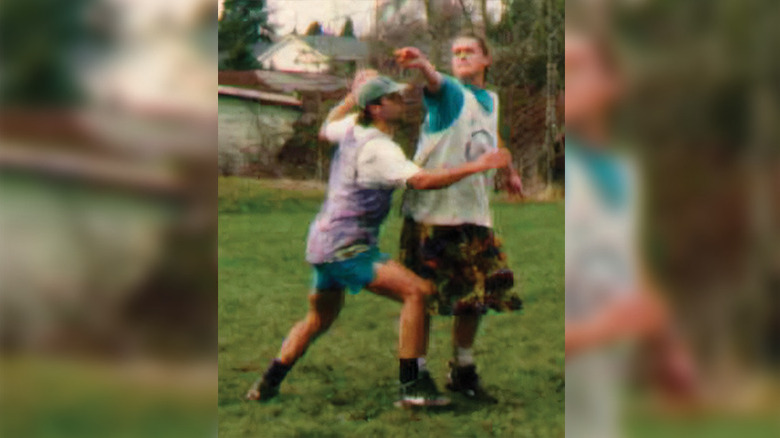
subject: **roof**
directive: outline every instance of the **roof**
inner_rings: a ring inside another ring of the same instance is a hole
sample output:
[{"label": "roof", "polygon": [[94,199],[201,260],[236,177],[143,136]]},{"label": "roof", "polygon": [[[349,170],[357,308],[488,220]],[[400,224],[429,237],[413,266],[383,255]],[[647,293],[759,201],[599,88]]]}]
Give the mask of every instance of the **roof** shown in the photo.
[{"label": "roof", "polygon": [[364,42],[352,37],[341,37],[328,35],[310,36],[288,35],[275,43],[259,42],[253,46],[253,54],[261,61],[267,58],[294,40],[298,40],[303,42],[322,55],[338,60],[359,60],[368,57],[368,45]]},{"label": "roof", "polygon": [[241,98],[257,100],[261,102],[266,102],[281,105],[300,107],[302,105],[301,101],[291,96],[274,93],[265,92],[256,90],[218,85],[218,94],[223,95],[227,95]]},{"label": "roof", "polygon": [[303,92],[317,91],[327,93],[341,92],[347,89],[347,79],[336,76],[318,73],[306,73],[260,70],[250,70],[248,71],[219,71],[218,76],[219,85],[247,86],[266,91],[280,93],[290,93],[294,91]]},{"label": "roof", "polygon": [[341,60],[354,60],[363,59],[368,56],[368,47],[366,43],[355,38],[349,37],[343,37],[327,35],[322,35],[318,36],[306,36],[301,38],[313,48],[323,54],[330,57]]},{"label": "roof", "polygon": [[258,80],[272,89],[284,92],[301,91],[305,92],[310,91],[333,92],[346,89],[348,84],[345,79],[335,76],[318,73],[306,73],[256,70],[255,73]]},{"label": "roof", "polygon": [[253,57],[257,58],[266,52],[277,43],[261,40],[253,45],[252,49]]}]

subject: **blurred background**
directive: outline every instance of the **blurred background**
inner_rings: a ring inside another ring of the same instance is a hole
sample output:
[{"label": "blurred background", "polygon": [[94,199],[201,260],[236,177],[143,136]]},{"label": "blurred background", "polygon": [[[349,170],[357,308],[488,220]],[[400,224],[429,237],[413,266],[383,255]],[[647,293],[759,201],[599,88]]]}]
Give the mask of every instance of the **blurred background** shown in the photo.
[{"label": "blurred background", "polygon": [[[610,394],[593,398],[618,413],[614,421],[623,424],[616,436],[777,436],[780,431],[780,168],[780,98],[778,62],[780,5],[776,2],[756,1],[669,2],[656,0],[566,0],[566,155],[570,159],[570,140],[596,139],[589,147],[595,161],[630,156],[642,188],[627,195],[639,206],[637,245],[641,262],[654,280],[668,313],[668,323],[683,341],[694,365],[695,392],[687,397],[654,397],[680,383],[647,372],[653,356],[635,357],[619,399]],[[569,271],[584,267],[570,263],[569,194],[567,185],[567,341],[569,337]],[[582,402],[567,396],[567,409],[584,409]],[[567,387],[575,384],[567,362]],[[586,254],[597,258],[597,244]],[[627,331],[623,339],[638,340]],[[610,367],[600,373],[614,373]]]},{"label": "blurred background", "polygon": [[213,436],[216,430],[216,156],[217,7],[212,0],[149,1],[111,0],[54,1],[50,0],[11,0],[0,3],[0,180],[0,349],[0,436]]},{"label": "blurred background", "polygon": [[[317,119],[298,116],[328,110],[325,102],[308,111],[307,88],[324,101],[341,95],[358,60],[345,59],[344,72],[322,82],[307,79],[286,91],[269,67],[241,64],[247,43],[231,51],[221,32],[234,2],[139,0],[6,0],[0,4],[0,179],[0,347],[0,430],[4,436],[208,436],[216,432],[216,175],[272,175],[282,149],[301,162],[279,172],[326,178],[327,158],[316,148],[296,152],[296,141],[283,136],[275,153],[261,155],[234,137],[254,135],[237,129],[217,133],[217,121],[249,120],[276,126],[286,134],[304,135]],[[621,97],[609,137],[619,150],[630,149],[642,171],[644,256],[693,355],[702,388],[695,404],[647,403],[649,390],[626,397],[626,436],[776,436],[780,350],[780,193],[778,56],[778,3],[767,0],[688,2],[652,0],[566,0],[566,23],[608,47],[620,68]],[[503,102],[514,102],[507,123],[516,162],[533,192],[542,194],[563,175],[563,42],[560,35],[549,37],[560,1],[367,1],[335,3],[336,12],[309,29],[315,18],[299,10],[322,11],[313,7],[286,8],[289,16],[251,15],[235,21],[258,23],[256,42],[272,43],[288,36],[349,35],[346,17],[351,17],[353,35],[367,44],[366,55],[392,75],[391,48],[421,43],[434,60],[447,54],[431,37],[462,27],[483,25],[495,50],[489,81],[499,86]],[[219,91],[219,109],[213,97],[215,83],[240,88],[262,81],[249,99],[234,90]],[[259,121],[255,101],[275,102],[270,121]],[[317,56],[310,48],[303,51],[317,65]],[[246,79],[245,70],[267,71]],[[268,9],[284,3],[268,1]]]}]

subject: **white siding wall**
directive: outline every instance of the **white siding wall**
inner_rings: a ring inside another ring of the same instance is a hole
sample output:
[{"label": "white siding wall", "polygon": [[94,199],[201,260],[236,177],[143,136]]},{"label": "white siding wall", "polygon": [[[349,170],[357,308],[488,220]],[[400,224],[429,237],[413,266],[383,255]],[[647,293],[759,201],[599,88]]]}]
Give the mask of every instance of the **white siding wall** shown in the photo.
[{"label": "white siding wall", "polygon": [[273,70],[280,70],[300,72],[323,73],[328,71],[328,62],[327,58],[318,52],[314,51],[309,46],[302,42],[297,40],[293,40],[286,44],[274,53],[270,58],[263,61],[262,65],[264,69]]}]

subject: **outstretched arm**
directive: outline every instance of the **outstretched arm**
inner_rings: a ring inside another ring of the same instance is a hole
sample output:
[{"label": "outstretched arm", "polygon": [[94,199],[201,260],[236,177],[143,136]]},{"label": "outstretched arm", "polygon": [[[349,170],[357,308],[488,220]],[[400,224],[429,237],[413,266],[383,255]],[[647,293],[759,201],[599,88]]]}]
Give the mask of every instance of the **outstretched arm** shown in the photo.
[{"label": "outstretched arm", "polygon": [[407,186],[411,188],[424,190],[435,189],[446,187],[470,175],[492,169],[496,169],[504,167],[511,161],[511,155],[507,149],[500,149],[483,154],[476,161],[465,163],[464,165],[450,169],[422,170],[407,180]]}]

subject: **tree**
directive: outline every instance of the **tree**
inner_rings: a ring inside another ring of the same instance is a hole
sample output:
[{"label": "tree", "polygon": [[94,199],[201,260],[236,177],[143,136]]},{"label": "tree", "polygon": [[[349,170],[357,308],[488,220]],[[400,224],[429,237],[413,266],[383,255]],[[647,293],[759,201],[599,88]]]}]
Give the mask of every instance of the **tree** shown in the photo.
[{"label": "tree", "polygon": [[0,104],[14,106],[39,105],[65,107],[80,103],[85,93],[79,82],[77,64],[75,54],[87,47],[110,47],[108,39],[102,40],[109,34],[91,33],[81,18],[88,6],[84,0],[70,3],[60,2],[44,2],[46,13],[41,13],[41,2],[3,2],[0,6],[0,28],[3,36],[0,40],[0,61],[3,67],[0,77]]},{"label": "tree", "polygon": [[227,54],[227,58],[223,64],[226,69],[237,70],[247,70],[259,68],[253,52],[253,46],[260,41],[272,42],[270,37],[273,33],[273,29],[268,22],[268,15],[265,5],[265,0],[225,0],[224,7],[223,19],[219,21],[218,38],[219,51]]},{"label": "tree", "polygon": [[351,18],[348,17],[345,22],[341,32],[340,35],[342,37],[350,37],[354,38],[355,37],[354,32],[354,24]]},{"label": "tree", "polygon": [[479,7],[480,5],[480,15],[482,19],[483,29],[486,34],[490,32],[490,25],[491,25],[489,16],[487,10],[487,0],[480,0]]},{"label": "tree", "polygon": [[305,33],[306,36],[315,36],[322,35],[323,31],[321,25],[318,21],[313,21],[308,27]]}]

